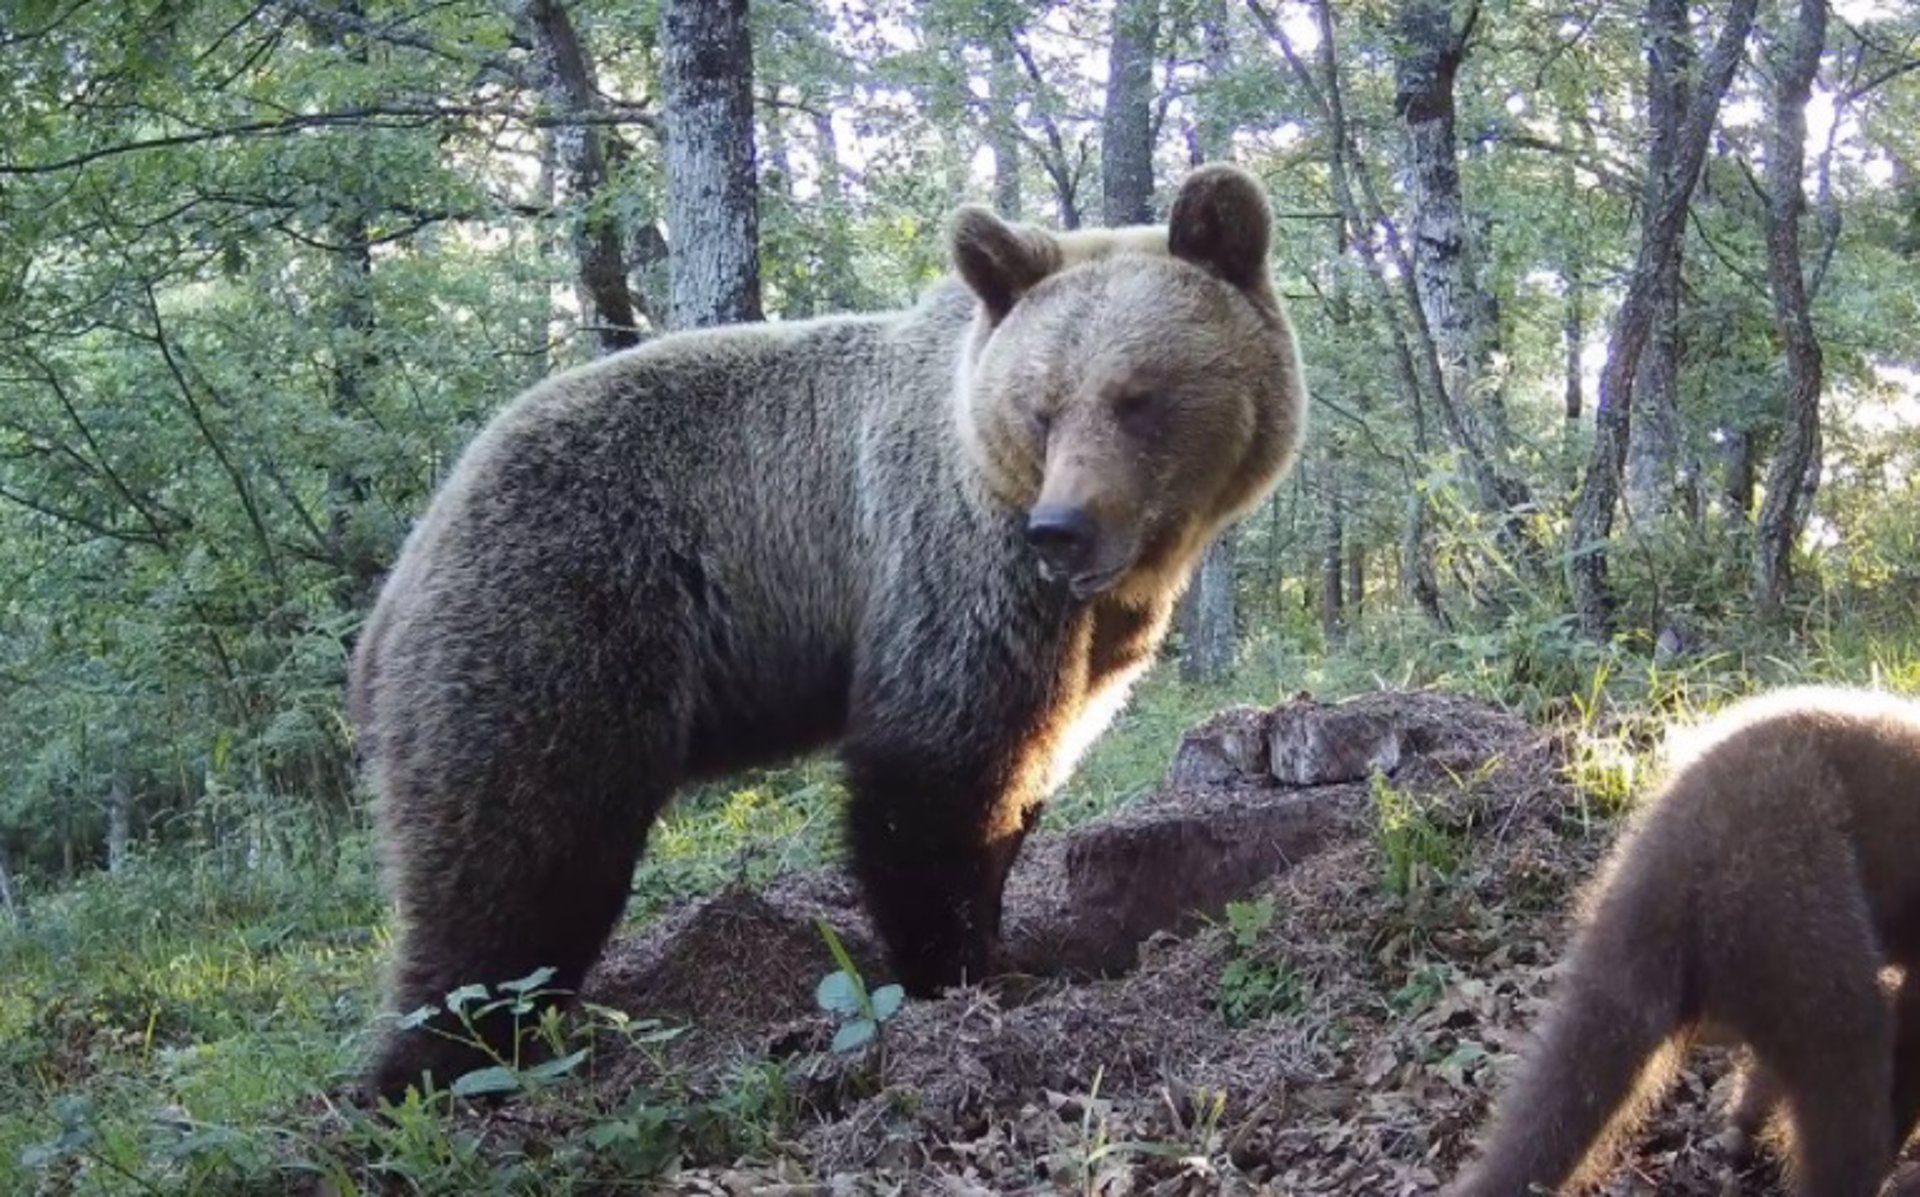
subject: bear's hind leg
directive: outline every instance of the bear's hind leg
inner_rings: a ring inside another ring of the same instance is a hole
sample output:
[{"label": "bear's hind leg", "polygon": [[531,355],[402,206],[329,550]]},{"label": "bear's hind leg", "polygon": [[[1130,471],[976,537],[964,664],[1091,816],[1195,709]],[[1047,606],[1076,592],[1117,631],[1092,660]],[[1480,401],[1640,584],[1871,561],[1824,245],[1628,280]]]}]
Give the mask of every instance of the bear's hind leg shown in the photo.
[{"label": "bear's hind leg", "polygon": [[[510,854],[472,850],[450,859],[440,852],[394,866],[401,913],[392,986],[392,1009],[402,1017],[424,1006],[444,1006],[449,993],[468,984],[486,985],[488,997],[467,1005],[470,1015],[484,1003],[502,997],[501,985],[552,968],[536,1006],[543,1007],[575,991],[625,909],[633,871],[657,803],[623,798],[597,800],[607,818],[580,819],[581,827],[525,829],[526,841]],[[504,1060],[518,1065],[533,1062],[529,1034],[538,1013],[516,1020],[508,1011],[498,1010],[467,1023],[444,1012],[417,1026],[392,1029],[368,1078],[372,1093],[395,1101],[427,1074],[442,1090],[466,1072]]]},{"label": "bear's hind leg", "polygon": [[[576,990],[624,910],[648,828],[685,769],[687,726],[675,654],[660,647],[643,659],[628,640],[597,638],[560,629],[518,641],[500,640],[490,657],[466,656],[454,680],[467,702],[426,706],[410,721],[399,711],[381,713],[383,722],[400,730],[383,744],[378,778],[389,884],[399,910],[391,1006],[398,1015],[444,1003],[450,991],[478,983],[498,997],[500,985],[552,967],[543,989]],[[378,1095],[395,1099],[430,1070],[437,1086],[499,1059],[514,1062],[523,1043],[511,1015],[501,1010],[471,1029],[449,1014],[392,1030],[373,1066],[369,1087]],[[428,656],[401,693],[419,693],[431,685],[448,686]]]}]

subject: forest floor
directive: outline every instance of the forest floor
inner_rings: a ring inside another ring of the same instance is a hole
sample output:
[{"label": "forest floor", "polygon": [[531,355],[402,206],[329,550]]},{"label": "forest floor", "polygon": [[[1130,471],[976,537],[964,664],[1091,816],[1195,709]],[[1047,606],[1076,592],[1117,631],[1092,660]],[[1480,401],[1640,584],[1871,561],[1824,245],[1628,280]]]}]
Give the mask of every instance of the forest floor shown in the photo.
[{"label": "forest floor", "polygon": [[[0,1193],[1174,1193],[1429,1194],[1454,1175],[1549,993],[1575,898],[1638,793],[1668,712],[1709,709],[1756,680],[1743,670],[1730,682],[1665,679],[1632,702],[1548,697],[1526,719],[1460,691],[1357,684],[1350,702],[1217,710],[1225,695],[1150,685],[1030,841],[1007,897],[1008,975],[938,1001],[907,1000],[863,1047],[833,1049],[849,1018],[815,1000],[836,964],[816,920],[825,921],[887,1008],[877,947],[836,857],[837,781],[817,761],[690,800],[655,832],[629,923],[584,988],[585,1014],[549,1029],[561,1062],[504,1069],[492,1082],[522,1092],[503,1106],[410,1105],[375,1119],[345,1099],[377,1015],[382,913],[366,843],[350,837],[326,852],[281,844],[274,867],[238,871],[204,854],[89,880],[36,900],[28,927],[0,930]],[[1778,1193],[1768,1164],[1736,1167],[1719,1116],[1731,1080],[1725,1055],[1700,1050],[1600,1190],[1608,1195]],[[1920,682],[1903,651],[1897,671],[1896,686]]]},{"label": "forest floor", "polygon": [[[1079,958],[1122,972],[1104,979],[1020,974],[934,1002],[908,1002],[865,1047],[837,1053],[830,1044],[840,1020],[816,1004],[816,984],[835,967],[814,920],[827,920],[863,969],[879,956],[850,886],[839,872],[807,872],[685,903],[616,945],[586,986],[586,1000],[690,1030],[596,1060],[597,1105],[511,1106],[473,1118],[491,1153],[519,1158],[642,1096],[737,1093],[743,1076],[773,1077],[786,1093],[777,1131],[743,1158],[678,1168],[664,1183],[681,1192],[1426,1194],[1460,1168],[1491,1097],[1544,1007],[1568,927],[1568,907],[1611,835],[1571,776],[1567,739],[1474,701],[1439,693],[1377,692],[1335,709],[1300,701],[1263,713],[1231,711],[1190,734],[1164,785],[1123,811],[1033,843],[1008,894],[1009,953],[1015,965]],[[1733,1077],[1726,1053],[1700,1050],[1599,1192],[1610,1194],[1757,1194],[1778,1192],[1771,1164],[1734,1159],[1720,1113]],[[1313,724],[1292,740],[1307,751],[1308,785],[1282,783],[1275,717]],[[1211,900],[1216,918],[1181,919],[1159,894]],[[1263,865],[1254,876],[1226,855],[1251,843]],[[1103,898],[1127,910],[1080,908]]]}]

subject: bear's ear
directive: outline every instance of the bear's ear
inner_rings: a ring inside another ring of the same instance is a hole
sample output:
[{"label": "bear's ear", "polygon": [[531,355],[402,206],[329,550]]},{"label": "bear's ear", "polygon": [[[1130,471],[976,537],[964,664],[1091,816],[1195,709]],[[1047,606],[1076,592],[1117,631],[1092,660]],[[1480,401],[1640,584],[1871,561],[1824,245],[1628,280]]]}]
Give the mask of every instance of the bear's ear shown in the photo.
[{"label": "bear's ear", "polygon": [[957,272],[984,305],[992,322],[1001,320],[1023,294],[1060,266],[1060,251],[1052,238],[1037,230],[1007,224],[983,206],[967,205],[959,209],[952,220],[950,240],[952,257]]},{"label": "bear's ear", "polygon": [[1228,282],[1261,298],[1270,298],[1268,259],[1272,215],[1263,189],[1247,172],[1226,164],[1210,164],[1192,172],[1181,187],[1170,214],[1168,226],[1169,251],[1173,256],[1199,265]]}]

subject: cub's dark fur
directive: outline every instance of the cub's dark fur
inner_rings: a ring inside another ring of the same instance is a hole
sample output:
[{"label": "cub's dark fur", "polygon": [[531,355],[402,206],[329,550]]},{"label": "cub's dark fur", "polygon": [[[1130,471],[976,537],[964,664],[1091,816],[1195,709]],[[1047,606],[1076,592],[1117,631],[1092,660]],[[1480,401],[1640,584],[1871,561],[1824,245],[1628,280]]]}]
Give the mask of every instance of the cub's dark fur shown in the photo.
[{"label": "cub's dark fur", "polygon": [[1742,704],[1697,734],[1671,780],[1613,853],[1595,889],[1537,1049],[1497,1108],[1483,1158],[1450,1191],[1458,1197],[1509,1197],[1598,1178],[1617,1142],[1661,1091],[1678,1057],[1697,1033],[1746,1045],[1756,1065],[1735,1118],[1748,1131],[1777,1102],[1789,1133],[1789,1163],[1797,1192],[1812,1197],[1865,1197],[1878,1191],[1920,1109],[1920,1039],[1915,980],[1908,974],[1891,1001],[1880,980],[1886,965],[1910,970],[1920,956],[1920,704],[1871,693],[1796,689]]},{"label": "cub's dark fur", "polygon": [[[552,965],[559,987],[576,986],[622,911],[649,824],[680,784],[839,742],[853,796],[848,818],[853,865],[898,974],[918,994],[984,974],[997,931],[1004,879],[1040,802],[1114,710],[1158,643],[1195,557],[1219,527],[1261,499],[1291,460],[1302,430],[1304,394],[1291,331],[1268,280],[1269,209],[1257,185],[1237,169],[1210,166],[1183,185],[1167,229],[1050,235],[968,208],[954,222],[953,253],[960,277],[906,312],[677,334],[555,377],[512,403],[474,442],[409,539],[364,632],[349,697],[379,806],[400,928],[391,1000],[405,1011],[469,982],[500,983]],[[442,1084],[476,1063],[475,1054],[424,1028],[394,1033],[373,1068],[372,1087],[393,1096],[430,1069]]]}]

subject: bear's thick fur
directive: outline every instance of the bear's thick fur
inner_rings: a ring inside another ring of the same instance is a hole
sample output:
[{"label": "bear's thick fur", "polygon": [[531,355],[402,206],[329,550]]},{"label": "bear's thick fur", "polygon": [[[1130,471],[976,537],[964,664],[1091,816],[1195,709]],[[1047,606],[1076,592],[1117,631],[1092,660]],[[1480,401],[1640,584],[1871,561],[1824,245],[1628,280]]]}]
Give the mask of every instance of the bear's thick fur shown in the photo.
[{"label": "bear's thick fur", "polygon": [[[1240,170],[1201,168],[1182,187],[1167,229],[1051,235],[966,208],[955,219],[951,250],[960,276],[905,312],[679,333],[556,376],[516,400],[474,441],[408,540],[360,640],[348,697],[379,808],[399,924],[392,1002],[405,1012],[468,982],[500,983],[552,965],[557,987],[576,986],[622,911],[649,824],[679,784],[839,742],[847,771],[852,863],[900,978],[917,994],[984,974],[998,928],[1003,881],[1040,803],[1110,716],[1154,651],[1196,555],[1222,525],[1261,499],[1290,462],[1302,432],[1305,396],[1292,333],[1267,276],[1270,215],[1260,188]],[[394,1032],[373,1068],[372,1088],[391,1097],[430,1070],[442,1085],[478,1062],[477,1054],[424,1027]]]}]

